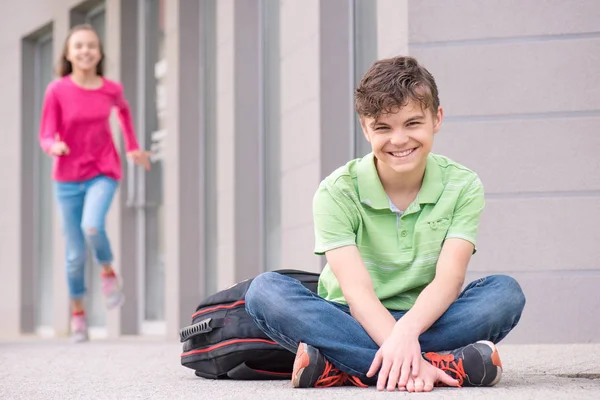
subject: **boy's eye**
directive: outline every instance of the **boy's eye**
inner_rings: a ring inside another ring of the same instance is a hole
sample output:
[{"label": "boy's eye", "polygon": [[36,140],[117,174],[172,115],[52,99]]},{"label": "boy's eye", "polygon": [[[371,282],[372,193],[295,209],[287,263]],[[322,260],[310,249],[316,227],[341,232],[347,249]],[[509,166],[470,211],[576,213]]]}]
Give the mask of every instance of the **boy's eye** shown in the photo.
[{"label": "boy's eye", "polygon": [[407,126],[412,126],[419,125],[422,123],[420,122],[413,121],[413,122],[408,123]]},{"label": "boy's eye", "polygon": [[385,126],[379,126],[375,128],[375,131],[385,130],[389,128]]}]

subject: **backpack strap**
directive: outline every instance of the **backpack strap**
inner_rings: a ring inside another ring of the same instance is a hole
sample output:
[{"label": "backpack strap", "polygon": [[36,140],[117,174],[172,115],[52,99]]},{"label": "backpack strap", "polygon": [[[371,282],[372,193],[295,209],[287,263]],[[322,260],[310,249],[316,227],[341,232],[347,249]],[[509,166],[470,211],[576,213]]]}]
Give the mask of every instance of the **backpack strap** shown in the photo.
[{"label": "backpack strap", "polygon": [[180,337],[180,342],[182,343],[197,336],[205,334],[210,332],[214,329],[219,328],[224,326],[225,318],[207,318],[192,325],[182,328],[179,333]]},{"label": "backpack strap", "polygon": [[281,372],[276,372],[261,370],[254,369],[250,367],[244,362],[233,368],[227,372],[227,376],[231,379],[238,380],[263,380],[286,379],[290,379],[293,373]]}]

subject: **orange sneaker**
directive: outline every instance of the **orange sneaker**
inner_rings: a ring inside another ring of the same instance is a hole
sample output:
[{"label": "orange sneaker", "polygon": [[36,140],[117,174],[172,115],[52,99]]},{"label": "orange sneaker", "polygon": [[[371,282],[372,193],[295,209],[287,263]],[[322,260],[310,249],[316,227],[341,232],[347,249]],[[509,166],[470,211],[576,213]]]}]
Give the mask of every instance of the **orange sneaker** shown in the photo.
[{"label": "orange sneaker", "polygon": [[359,378],[340,371],[332,364],[314,347],[301,342],[298,347],[292,373],[292,385],[296,388],[322,388],[338,386],[352,385],[364,388],[368,387],[361,382]]},{"label": "orange sneaker", "polygon": [[477,341],[479,342],[462,347],[451,352],[443,353],[428,352],[424,354],[424,358],[435,367],[441,369],[453,378],[459,381],[461,386],[494,386],[500,381],[502,374],[502,364],[497,350],[494,344],[488,341]]}]

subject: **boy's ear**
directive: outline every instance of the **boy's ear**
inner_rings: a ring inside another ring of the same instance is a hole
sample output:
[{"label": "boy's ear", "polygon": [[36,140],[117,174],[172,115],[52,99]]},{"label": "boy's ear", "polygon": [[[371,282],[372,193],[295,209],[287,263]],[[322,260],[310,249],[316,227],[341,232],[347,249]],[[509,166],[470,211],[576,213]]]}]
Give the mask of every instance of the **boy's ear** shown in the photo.
[{"label": "boy's ear", "polygon": [[366,125],[366,124],[365,120],[363,116],[359,116],[359,121],[364,135],[367,141],[370,143],[370,139]]},{"label": "boy's ear", "polygon": [[440,106],[439,106],[436,114],[435,114],[433,118],[434,120],[434,133],[437,133],[440,129],[442,124],[443,118],[443,108]]}]

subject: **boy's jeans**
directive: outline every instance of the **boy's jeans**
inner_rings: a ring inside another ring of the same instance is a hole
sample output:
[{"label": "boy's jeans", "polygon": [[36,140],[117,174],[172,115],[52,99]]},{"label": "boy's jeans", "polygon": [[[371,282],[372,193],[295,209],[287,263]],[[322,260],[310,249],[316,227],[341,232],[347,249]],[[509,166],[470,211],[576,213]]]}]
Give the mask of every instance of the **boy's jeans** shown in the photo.
[{"label": "boy's jeans", "polygon": [[102,175],[98,177],[82,182],[55,182],[55,196],[58,202],[62,218],[63,235],[65,240],[66,258],[66,269],[70,298],[75,300],[82,298],[85,293],[84,270],[87,256],[86,247],[86,237],[97,261],[101,265],[112,264],[113,256],[108,238],[105,231],[105,218],[111,203],[118,184],[115,180]]},{"label": "boy's jeans", "polygon": [[[375,379],[365,377],[379,347],[350,314],[348,306],[327,301],[308,290],[298,280],[273,272],[266,272],[255,278],[246,295],[246,309],[264,333],[295,354],[300,341],[318,348],[325,357],[342,371],[358,377],[365,383],[375,383]],[[473,282],[467,286],[458,299],[449,308],[419,339],[423,352],[452,350],[482,340],[489,340],[496,343],[503,339],[518,323],[525,303],[525,298],[519,285],[513,278],[503,275],[494,275]],[[404,315],[405,311],[390,311],[396,320]]]}]

